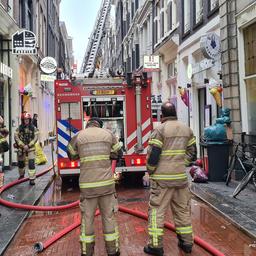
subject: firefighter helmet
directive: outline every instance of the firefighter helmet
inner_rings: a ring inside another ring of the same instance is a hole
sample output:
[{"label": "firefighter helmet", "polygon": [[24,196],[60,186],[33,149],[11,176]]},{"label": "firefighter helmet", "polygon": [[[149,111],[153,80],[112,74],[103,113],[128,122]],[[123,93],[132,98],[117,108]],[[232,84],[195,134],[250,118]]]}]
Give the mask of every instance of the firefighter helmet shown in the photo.
[{"label": "firefighter helmet", "polygon": [[31,115],[30,114],[26,112],[27,113],[23,113],[21,116],[21,118],[22,120],[27,119],[31,119]]},{"label": "firefighter helmet", "polygon": [[99,118],[97,117],[93,117],[89,119],[88,123],[95,123],[96,122],[99,126],[101,129],[103,126],[103,121]]}]

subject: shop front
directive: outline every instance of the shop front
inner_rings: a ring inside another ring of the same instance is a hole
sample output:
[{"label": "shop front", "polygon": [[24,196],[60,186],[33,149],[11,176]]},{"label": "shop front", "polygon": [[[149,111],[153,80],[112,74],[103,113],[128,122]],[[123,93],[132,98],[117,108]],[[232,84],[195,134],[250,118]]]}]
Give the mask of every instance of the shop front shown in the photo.
[{"label": "shop front", "polygon": [[213,124],[218,116],[223,102],[221,71],[220,48],[219,30],[218,28],[213,32],[206,32],[203,36],[199,36],[195,42],[188,47],[179,49],[180,58],[178,62],[178,79],[179,93],[177,98],[178,102],[179,118],[187,123],[192,128],[197,140],[197,144],[199,145],[200,139],[203,136],[205,128]]}]

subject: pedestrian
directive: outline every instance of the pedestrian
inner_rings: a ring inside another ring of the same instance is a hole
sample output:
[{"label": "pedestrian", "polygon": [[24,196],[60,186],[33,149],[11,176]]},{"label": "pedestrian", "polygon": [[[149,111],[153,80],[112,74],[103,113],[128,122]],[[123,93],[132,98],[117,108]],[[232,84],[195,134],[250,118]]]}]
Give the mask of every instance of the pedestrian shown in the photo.
[{"label": "pedestrian", "polygon": [[160,256],[164,255],[163,244],[164,224],[165,214],[170,205],[172,212],[178,241],[178,245],[184,252],[189,253],[192,251],[193,241],[193,236],[191,222],[190,204],[191,198],[190,192],[188,186],[188,182],[187,175],[185,171],[185,166],[196,159],[197,152],[196,147],[196,141],[192,131],[188,126],[177,120],[176,110],[174,105],[170,102],[166,102],[161,105],[162,117],[162,123],[152,131],[149,141],[149,147],[147,155],[147,167],[150,177],[150,190],[149,211],[148,226],[149,240],[148,245],[144,247],[144,252],[148,254]]},{"label": "pedestrian", "polygon": [[37,124],[38,120],[38,115],[35,113],[33,116],[32,123],[37,129],[38,127],[38,122]]},{"label": "pedestrian", "polygon": [[0,114],[0,172],[2,172],[3,160],[3,153],[8,151],[9,149],[9,145],[6,139],[7,135],[8,137],[9,132],[6,128],[4,124],[4,120],[2,116]]},{"label": "pedestrian", "polygon": [[88,122],[85,129],[77,133],[71,140],[67,147],[68,151],[68,155],[71,160],[80,159],[80,175],[79,179],[80,193],[80,206],[82,218],[81,223],[81,233],[80,238],[82,255],[92,256],[94,252],[95,239],[94,230],[94,217],[97,206],[99,207],[102,218],[102,221],[105,244],[108,256],[116,256],[120,255],[119,244],[119,236],[118,227],[115,218],[115,214],[118,209],[115,188],[115,183],[111,167],[111,159],[119,159],[122,155],[121,145],[111,131],[102,128],[103,124],[102,120],[98,118],[91,118]]},{"label": "pedestrian", "polygon": [[36,127],[32,125],[31,115],[27,112],[22,114],[21,119],[21,123],[17,130],[16,130],[14,138],[16,143],[18,163],[19,173],[19,179],[20,179],[24,178],[25,172],[26,161],[26,157],[28,157],[28,174],[30,182],[30,185],[35,185],[36,172],[35,165],[35,145],[38,139],[38,131]]}]

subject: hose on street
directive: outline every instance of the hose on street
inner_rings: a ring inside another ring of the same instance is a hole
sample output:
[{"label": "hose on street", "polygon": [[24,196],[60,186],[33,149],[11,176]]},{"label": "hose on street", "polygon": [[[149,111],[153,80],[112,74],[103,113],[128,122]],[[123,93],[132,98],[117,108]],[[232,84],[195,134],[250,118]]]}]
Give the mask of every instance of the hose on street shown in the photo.
[{"label": "hose on street", "polygon": [[[66,205],[56,206],[40,206],[23,204],[12,202],[9,201],[2,198],[1,195],[4,191],[18,184],[25,182],[29,180],[29,178],[22,178],[24,179],[16,180],[14,181],[8,184],[7,184],[0,188],[0,204],[4,205],[8,207],[26,210],[43,211],[59,211],[64,210],[75,207],[79,205],[79,200],[72,203]],[[36,175],[36,177],[39,177],[49,172],[53,167],[52,165],[45,170]]]},{"label": "hose on street", "polygon": [[[8,207],[22,209],[26,210],[43,211],[59,211],[78,206],[80,201],[78,200],[72,203],[66,205],[56,206],[39,206],[29,205],[11,202],[2,198],[1,199],[1,194],[6,190],[16,185],[29,180],[28,178],[22,178],[24,179],[16,180],[3,186],[0,190],[0,204],[4,205]],[[62,230],[46,241],[44,242],[39,242],[34,245],[34,250],[37,252],[41,252],[48,247],[65,235],[67,234],[76,228],[80,226],[81,222],[80,220]],[[211,245],[197,236],[194,237],[194,242],[204,249],[210,253],[215,256],[223,256],[225,255]],[[128,207],[119,206],[119,211],[147,220],[148,220],[148,216],[144,213],[139,211],[127,208]],[[49,172],[53,168],[53,164],[45,170],[35,176],[39,177]],[[168,222],[165,222],[165,227],[170,230],[175,232],[175,228],[174,225]],[[111,166],[115,169],[116,162]],[[96,211],[96,216],[100,214],[99,211]]]}]

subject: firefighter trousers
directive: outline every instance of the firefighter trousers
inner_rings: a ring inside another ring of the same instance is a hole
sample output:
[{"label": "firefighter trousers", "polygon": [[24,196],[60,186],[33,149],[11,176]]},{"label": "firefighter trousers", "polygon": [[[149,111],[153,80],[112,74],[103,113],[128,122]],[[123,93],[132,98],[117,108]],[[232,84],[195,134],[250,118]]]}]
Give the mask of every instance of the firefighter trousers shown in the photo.
[{"label": "firefighter trousers", "polygon": [[34,180],[36,177],[35,160],[35,152],[33,151],[28,152],[24,152],[19,150],[17,154],[18,162],[19,174],[20,176],[24,176],[25,175],[26,157],[28,157],[28,175],[30,180]]},{"label": "firefighter trousers", "polygon": [[171,208],[177,236],[180,241],[184,244],[191,245],[193,244],[193,235],[191,223],[191,194],[188,187],[184,188],[163,188],[158,185],[156,181],[152,181],[151,186],[149,206],[148,232],[149,234],[149,246],[156,248],[163,248],[163,240],[165,215],[169,207]]},{"label": "firefighter trousers", "polygon": [[108,254],[115,254],[119,249],[119,235],[118,228],[116,223],[115,214],[118,210],[117,199],[115,194],[113,194],[92,198],[84,198],[81,191],[80,206],[82,215],[81,226],[81,233],[80,237],[81,247],[82,254],[88,256],[92,256],[94,252],[95,239],[94,230],[94,217],[97,206],[99,208],[102,220],[104,238],[105,242],[106,249]]}]

